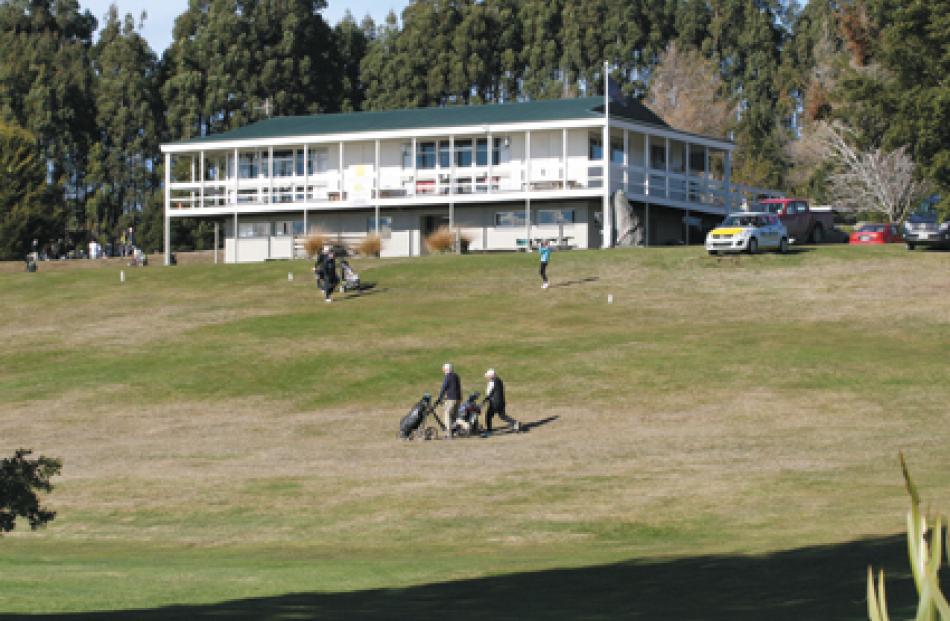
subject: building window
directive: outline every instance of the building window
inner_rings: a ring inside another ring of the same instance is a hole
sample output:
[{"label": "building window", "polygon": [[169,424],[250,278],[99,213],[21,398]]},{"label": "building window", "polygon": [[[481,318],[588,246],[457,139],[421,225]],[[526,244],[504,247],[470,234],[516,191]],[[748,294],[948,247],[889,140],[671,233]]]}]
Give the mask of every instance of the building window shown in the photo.
[{"label": "building window", "polygon": [[244,179],[255,178],[259,175],[260,155],[256,152],[251,153],[243,153],[239,155],[239,176]]},{"label": "building window", "polygon": [[417,144],[417,168],[422,169],[434,169],[436,161],[435,148],[435,142],[424,142]]},{"label": "building window", "polygon": [[286,177],[293,176],[294,172],[294,155],[293,151],[283,151],[273,153],[273,175],[276,177]]},{"label": "building window", "polygon": [[495,226],[500,227],[524,227],[526,222],[525,215],[525,211],[513,211],[495,212]]},{"label": "building window", "polygon": [[310,150],[309,157],[310,161],[308,174],[313,174],[316,172],[317,174],[329,172],[329,152],[328,148],[324,147],[322,148],[315,148]]},{"label": "building window", "polygon": [[510,137],[503,137],[501,138],[494,138],[493,142],[492,159],[492,165],[498,165],[510,162]]},{"label": "building window", "polygon": [[455,153],[456,166],[461,167],[471,167],[473,162],[473,145],[471,139],[466,139],[464,140],[457,140],[455,143],[456,152]]},{"label": "building window", "polygon": [[475,160],[476,166],[488,166],[488,140],[483,138],[476,141]]},{"label": "building window", "polygon": [[[380,216],[379,221],[379,234],[381,238],[387,239],[391,238],[392,230],[392,218],[389,216]],[[372,234],[376,234],[376,219],[373,215],[367,218],[367,233]]]},{"label": "building window", "polygon": [[542,209],[537,211],[536,220],[536,225],[548,225],[571,224],[575,223],[575,213],[573,209]]},{"label": "building window", "polygon": [[657,170],[666,170],[666,150],[664,141],[657,145],[652,139],[650,142],[650,164],[652,169]]},{"label": "building window", "polygon": [[690,145],[689,158],[689,174],[699,176],[705,174],[705,148],[701,145]]},{"label": "building window", "polygon": [[239,223],[238,234],[239,238],[245,238],[268,237],[270,234],[270,222],[250,222],[248,223]]},{"label": "building window", "polygon": [[602,136],[595,134],[589,134],[589,160],[599,160],[603,159],[603,141]]},{"label": "building window", "polygon": [[412,143],[403,143],[401,146],[401,160],[403,169],[412,169]]},{"label": "building window", "polygon": [[439,167],[445,169],[451,168],[450,147],[449,141],[445,140],[439,142]]},{"label": "building window", "polygon": [[303,220],[286,220],[284,221],[277,221],[274,226],[274,236],[282,236],[299,235],[303,234]]},{"label": "building window", "polygon": [[611,140],[611,162],[615,164],[624,164],[624,153],[623,138],[612,137]]}]

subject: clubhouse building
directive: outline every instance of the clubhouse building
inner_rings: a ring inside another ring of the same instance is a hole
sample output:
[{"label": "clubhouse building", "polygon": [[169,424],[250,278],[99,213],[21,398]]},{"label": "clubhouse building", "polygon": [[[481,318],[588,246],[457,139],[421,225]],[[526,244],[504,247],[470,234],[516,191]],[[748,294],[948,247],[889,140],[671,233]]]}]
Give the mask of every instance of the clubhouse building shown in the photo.
[{"label": "clubhouse building", "polygon": [[230,131],[161,146],[165,159],[165,259],[170,259],[170,223],[173,218],[204,218],[214,221],[216,234],[223,226],[225,262],[250,262],[302,256],[303,238],[317,230],[344,244],[355,244],[370,234],[381,236],[383,256],[417,256],[427,253],[425,237],[445,225],[473,251],[514,250],[545,239],[574,248],[693,243],[743,199],[730,180],[733,142],[674,130],[637,101],[607,102],[603,96],[518,103],[270,118]]}]

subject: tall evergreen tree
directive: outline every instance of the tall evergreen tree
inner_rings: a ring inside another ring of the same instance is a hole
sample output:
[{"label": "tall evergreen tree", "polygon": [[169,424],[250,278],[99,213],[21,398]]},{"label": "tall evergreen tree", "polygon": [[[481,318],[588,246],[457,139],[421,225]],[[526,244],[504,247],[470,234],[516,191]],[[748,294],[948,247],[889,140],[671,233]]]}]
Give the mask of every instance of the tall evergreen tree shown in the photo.
[{"label": "tall evergreen tree", "polygon": [[154,170],[158,157],[160,107],[157,89],[157,58],[137,31],[133,17],[129,14],[120,20],[116,6],[112,5],[106,17],[106,23],[93,50],[98,141],[92,149],[89,182],[94,189],[87,205],[89,227],[105,237],[114,238],[119,235],[119,229],[137,225],[140,214],[159,182]]},{"label": "tall evergreen tree", "polygon": [[31,249],[31,241],[36,238],[42,244],[62,237],[63,216],[61,202],[52,190],[56,187],[46,184],[46,167],[43,156],[33,135],[24,129],[0,122],[0,260],[22,259]]},{"label": "tall evergreen tree", "polygon": [[340,61],[340,77],[342,81],[340,88],[341,100],[337,108],[343,111],[360,110],[366,97],[365,88],[360,73],[360,64],[367,51],[369,45],[375,35],[375,23],[368,14],[358,25],[348,9],[343,18],[334,28],[334,36],[337,44]]},{"label": "tall evergreen tree", "polygon": [[85,180],[88,153],[95,136],[95,125],[90,56],[91,39],[97,22],[88,11],[80,12],[78,0],[4,0],[0,5],[0,116],[28,130],[35,136],[39,146],[42,160],[49,165],[49,179],[60,184],[66,191],[65,197],[72,207],[81,210],[85,195]]}]

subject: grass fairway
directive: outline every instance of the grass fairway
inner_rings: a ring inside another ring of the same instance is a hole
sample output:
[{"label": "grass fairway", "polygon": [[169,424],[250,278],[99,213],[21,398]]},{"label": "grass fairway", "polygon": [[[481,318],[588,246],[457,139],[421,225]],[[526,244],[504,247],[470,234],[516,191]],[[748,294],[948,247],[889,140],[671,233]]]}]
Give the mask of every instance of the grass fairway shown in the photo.
[{"label": "grass fairway", "polygon": [[[864,582],[869,562],[888,571],[892,613],[907,613],[915,601],[902,538],[906,505],[896,454],[903,448],[927,503],[950,511],[950,253],[843,247],[804,248],[793,254],[711,259],[698,248],[569,252],[552,256],[552,289],[540,290],[534,255],[454,256],[355,262],[372,291],[323,305],[305,263],[130,269],[120,285],[117,268],[0,275],[0,454],[23,446],[64,460],[64,472],[48,502],[59,516],[42,532],[19,531],[0,539],[0,619],[28,614],[71,619],[251,618],[656,619],[750,620],[865,619]],[[466,391],[485,390],[481,374],[492,365],[507,382],[510,414],[536,426],[527,434],[444,442],[399,442],[396,422],[424,390],[437,391],[446,359],[456,363]]]}]

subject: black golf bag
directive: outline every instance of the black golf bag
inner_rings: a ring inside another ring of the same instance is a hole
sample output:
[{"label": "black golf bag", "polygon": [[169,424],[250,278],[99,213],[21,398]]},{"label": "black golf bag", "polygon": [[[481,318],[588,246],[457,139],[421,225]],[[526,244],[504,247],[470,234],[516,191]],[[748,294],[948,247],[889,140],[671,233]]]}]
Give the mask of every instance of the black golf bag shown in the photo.
[{"label": "black golf bag", "polygon": [[403,439],[411,439],[423,425],[428,414],[432,411],[431,397],[427,392],[421,400],[414,405],[407,415],[400,420],[399,427],[399,437]]},{"label": "black golf bag", "polygon": [[460,405],[453,427],[454,434],[458,436],[465,436],[477,434],[479,430],[479,417],[481,413],[481,409],[478,404],[479,392],[474,392],[468,397],[467,401]]}]

